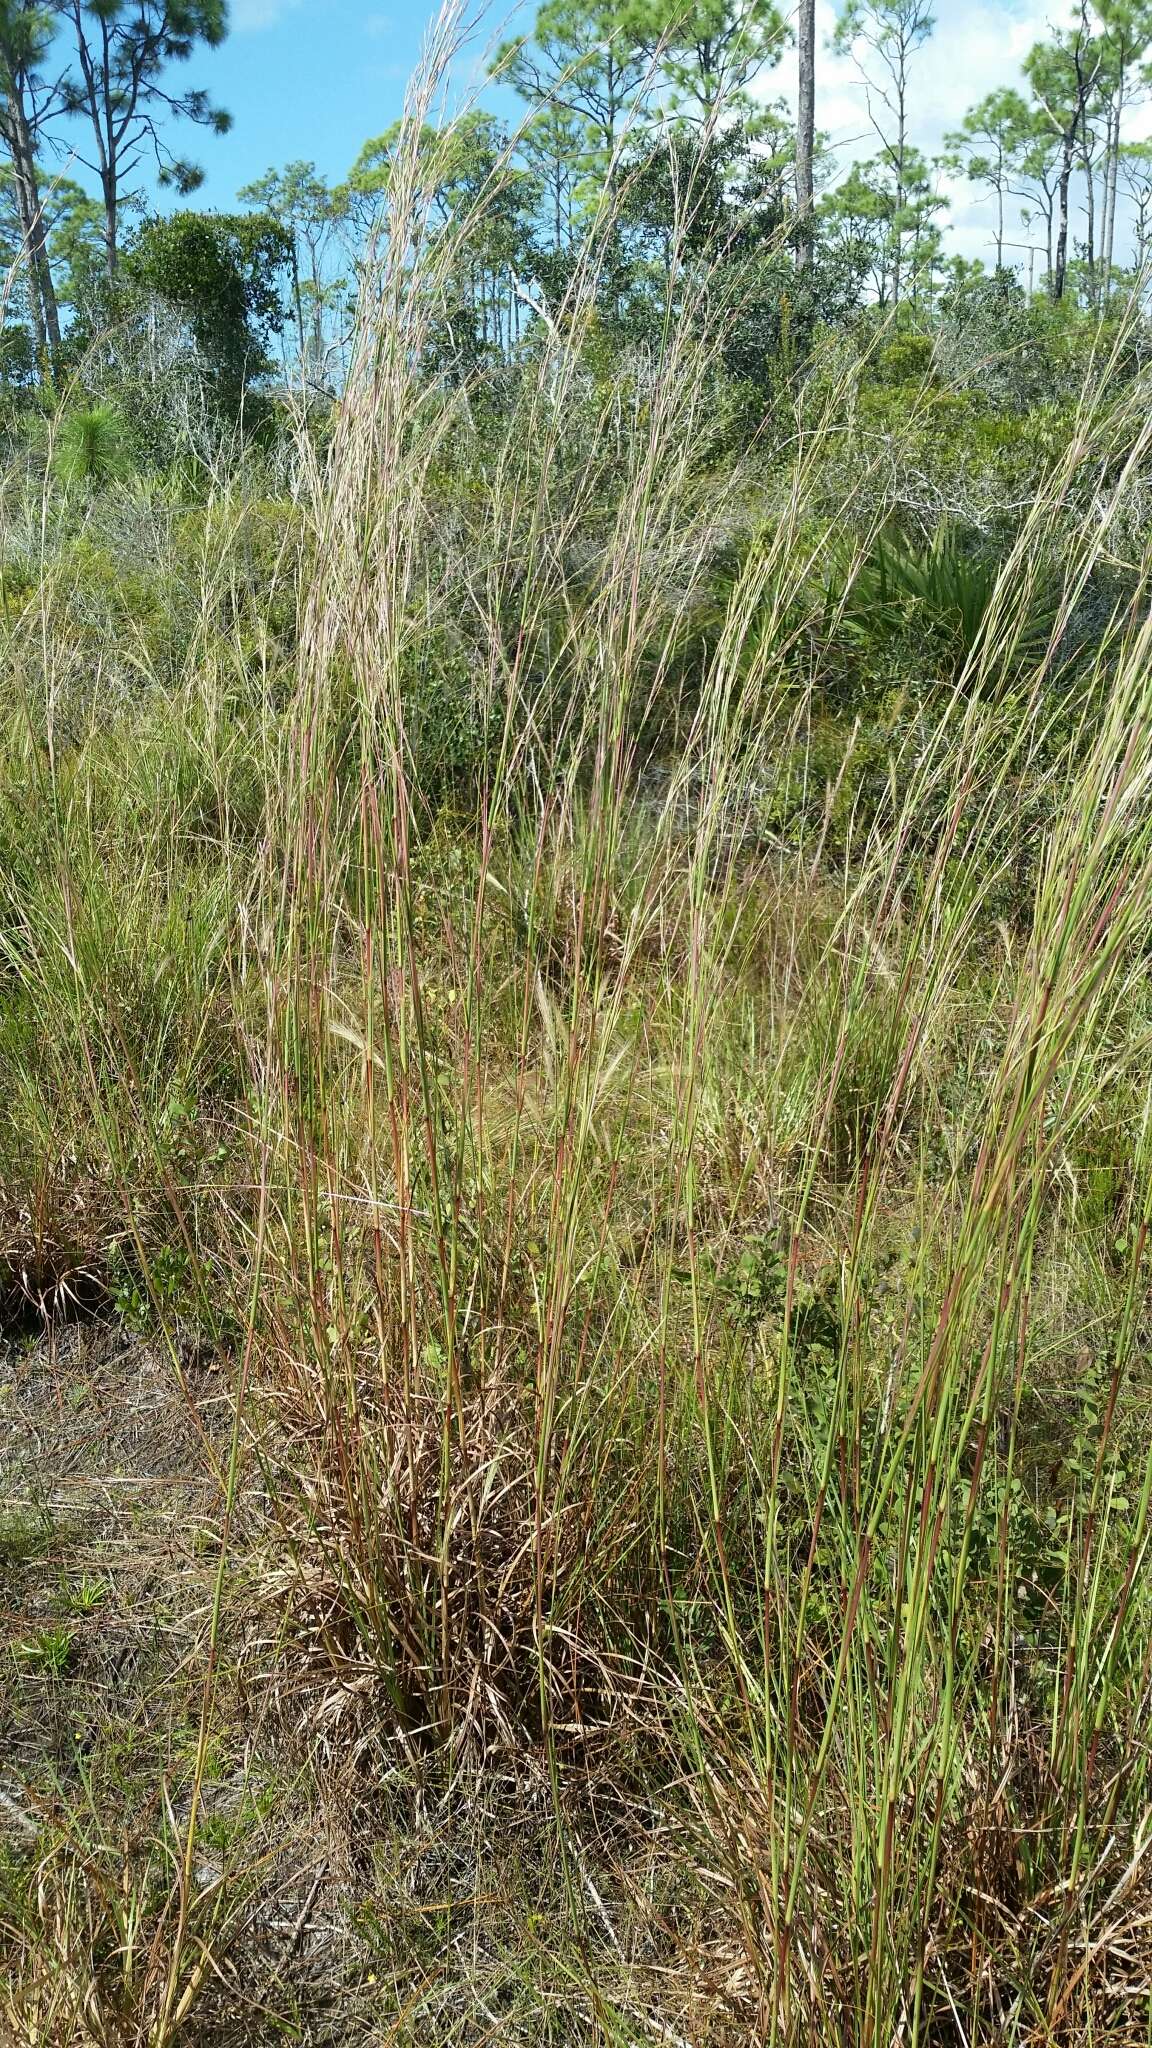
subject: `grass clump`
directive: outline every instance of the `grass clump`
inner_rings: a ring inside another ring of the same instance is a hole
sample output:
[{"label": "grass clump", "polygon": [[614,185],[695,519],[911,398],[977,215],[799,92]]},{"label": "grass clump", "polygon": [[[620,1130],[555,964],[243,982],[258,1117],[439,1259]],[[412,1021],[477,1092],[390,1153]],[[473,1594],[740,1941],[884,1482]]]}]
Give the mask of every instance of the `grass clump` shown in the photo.
[{"label": "grass clump", "polygon": [[5,1565],[18,1565],[47,1554],[51,1549],[55,1533],[52,1517],[42,1509],[17,1507],[6,1510],[0,1518],[0,1561]]}]

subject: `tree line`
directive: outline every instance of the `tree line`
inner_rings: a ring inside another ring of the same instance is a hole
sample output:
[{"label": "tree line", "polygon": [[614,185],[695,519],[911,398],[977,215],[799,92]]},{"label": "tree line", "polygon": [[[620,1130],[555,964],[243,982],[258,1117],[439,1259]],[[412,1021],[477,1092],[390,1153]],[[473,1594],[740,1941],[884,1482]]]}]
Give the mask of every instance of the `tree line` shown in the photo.
[{"label": "tree line", "polygon": [[[501,105],[518,100],[521,118],[482,110],[422,140],[433,223],[471,222],[446,347],[457,362],[514,348],[532,315],[558,298],[612,194],[614,233],[599,265],[605,324],[625,336],[641,333],[666,283],[673,235],[742,266],[742,330],[732,342],[747,364],[854,305],[926,308],[974,267],[947,253],[945,177],[962,174],[992,202],[991,269],[1007,273],[1026,244],[1030,282],[1052,298],[1099,308],[1152,254],[1152,144],[1133,138],[1133,118],[1152,85],[1152,0],[1085,0],[1026,56],[1020,84],[1004,84],[970,108],[934,153],[917,140],[918,79],[936,23],[928,0],[846,0],[835,26],[834,46],[858,73],[874,147],[845,167],[819,128],[821,66],[812,0],[788,19],[773,0],[545,0],[531,28],[498,51],[491,69]],[[182,126],[223,134],[231,118],[183,68],[220,45],[229,30],[226,0],[0,0],[0,234],[9,269],[4,375],[45,378],[112,313],[124,291],[152,290],[184,310],[232,389],[271,365],[268,344],[282,334],[308,380],[332,386],[365,249],[386,214],[399,128],[369,139],[342,180],[330,181],[301,159],[244,187],[237,213],[155,212],[147,193],[157,185],[188,201],[203,173],[176,145]],[[799,86],[794,106],[773,90],[774,73],[794,38]]]}]

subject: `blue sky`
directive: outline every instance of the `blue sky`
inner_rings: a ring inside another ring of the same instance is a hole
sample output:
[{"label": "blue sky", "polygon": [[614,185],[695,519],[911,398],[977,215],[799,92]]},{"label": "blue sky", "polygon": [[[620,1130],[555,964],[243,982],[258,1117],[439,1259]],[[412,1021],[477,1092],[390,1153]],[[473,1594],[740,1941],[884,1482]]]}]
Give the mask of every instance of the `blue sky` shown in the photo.
[{"label": "blue sky", "polygon": [[203,84],[234,117],[233,133],[220,140],[183,129],[186,151],[204,166],[207,177],[195,204],[229,207],[238,188],[269,168],[298,158],[311,159],[332,180],[344,176],[365,139],[380,132],[401,112],[405,84],[418,60],[427,17],[423,7],[407,5],[388,11],[368,0],[232,0],[232,33],[219,51],[199,53],[184,69],[190,83]]}]

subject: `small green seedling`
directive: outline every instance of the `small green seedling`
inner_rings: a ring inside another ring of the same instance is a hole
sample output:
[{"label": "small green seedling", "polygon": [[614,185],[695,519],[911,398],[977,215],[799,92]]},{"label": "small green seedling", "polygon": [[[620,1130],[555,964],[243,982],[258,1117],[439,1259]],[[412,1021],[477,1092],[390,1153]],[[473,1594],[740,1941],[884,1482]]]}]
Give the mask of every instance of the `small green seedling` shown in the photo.
[{"label": "small green seedling", "polygon": [[78,1616],[92,1615],[100,1609],[108,1595],[109,1587],[106,1581],[101,1579],[91,1579],[85,1574],[76,1585],[65,1586],[62,1596],[62,1603],[67,1613]]},{"label": "small green seedling", "polygon": [[62,1675],[68,1664],[75,1638],[75,1631],[64,1623],[41,1630],[31,1637],[13,1644],[13,1654],[18,1664],[53,1677]]}]

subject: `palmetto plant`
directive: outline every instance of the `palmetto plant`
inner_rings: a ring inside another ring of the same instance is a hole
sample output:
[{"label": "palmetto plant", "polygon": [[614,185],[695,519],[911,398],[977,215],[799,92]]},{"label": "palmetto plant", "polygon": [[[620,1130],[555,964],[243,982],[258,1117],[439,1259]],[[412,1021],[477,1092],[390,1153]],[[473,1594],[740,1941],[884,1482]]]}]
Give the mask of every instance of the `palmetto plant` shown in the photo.
[{"label": "palmetto plant", "polygon": [[[915,635],[925,657],[955,675],[976,655],[994,607],[1003,564],[987,547],[942,522],[928,542],[919,543],[894,529],[879,533],[861,559],[846,562],[832,583],[832,602],[842,630],[875,646],[887,635]],[[1036,656],[1046,643],[1052,624],[1056,593],[1050,589],[1033,589],[1026,617],[1018,622],[1013,651],[1023,661]]]}]

